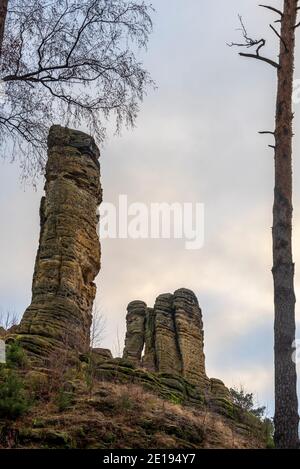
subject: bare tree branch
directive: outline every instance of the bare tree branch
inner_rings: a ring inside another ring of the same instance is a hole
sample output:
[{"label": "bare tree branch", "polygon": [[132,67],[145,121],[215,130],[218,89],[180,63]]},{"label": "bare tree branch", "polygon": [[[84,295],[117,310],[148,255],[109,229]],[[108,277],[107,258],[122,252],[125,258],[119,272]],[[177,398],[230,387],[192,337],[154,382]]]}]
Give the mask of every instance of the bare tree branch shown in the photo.
[{"label": "bare tree branch", "polygon": [[252,58],[263,61],[274,67],[278,69],[280,68],[279,64],[270,59],[267,58],[259,55],[255,54],[239,53],[240,56],[245,57]]},{"label": "bare tree branch", "polygon": [[267,134],[269,134],[275,136],[275,132],[273,131],[259,131],[258,133],[262,135]]},{"label": "bare tree branch", "polygon": [[[300,20],[294,27],[294,29],[297,29],[300,25]],[[300,7],[297,7],[296,11],[297,9],[297,12],[300,11]]]},{"label": "bare tree branch", "polygon": [[286,52],[288,52],[288,49],[286,44],[282,37],[274,27],[271,24],[269,25],[272,30],[280,40],[283,44],[285,48]]},{"label": "bare tree branch", "polygon": [[244,53],[240,52],[239,55],[243,57],[251,58],[259,60],[265,62],[274,67],[278,69],[280,67],[278,63],[266,57],[260,55],[260,51],[266,44],[266,40],[262,38],[258,40],[249,37],[241,16],[238,15],[241,26],[240,30],[241,30],[245,43],[236,43],[232,42],[226,45],[230,47],[244,47],[249,48],[256,47],[256,54],[250,53]]},{"label": "bare tree branch", "polygon": [[100,307],[95,303],[93,307],[93,318],[91,327],[90,338],[90,342],[91,348],[94,348],[101,347],[104,337],[106,329],[106,318],[102,311]]},{"label": "bare tree branch", "polygon": [[83,126],[101,143],[105,137],[107,120],[111,117],[115,122],[118,133],[122,126],[134,126],[139,109],[139,104],[144,98],[147,87],[155,85],[137,57],[136,49],[146,47],[152,27],[150,14],[153,9],[142,0],[85,0],[81,2],[74,0],[30,0],[11,0],[6,23],[2,54],[0,64],[0,79],[5,83],[5,99],[0,108],[0,147],[5,155],[10,147],[13,159],[20,157],[25,174],[33,176],[43,171],[48,128],[54,123],[76,127]]},{"label": "bare tree branch", "polygon": [[17,313],[13,310],[8,309],[8,310],[5,311],[1,310],[0,313],[0,326],[1,326],[7,331],[12,327],[18,324],[18,318],[19,320]]},{"label": "bare tree branch", "polygon": [[258,6],[265,8],[274,12],[278,14],[282,17],[283,16],[283,12],[278,9],[275,8],[271,6],[261,4]]}]

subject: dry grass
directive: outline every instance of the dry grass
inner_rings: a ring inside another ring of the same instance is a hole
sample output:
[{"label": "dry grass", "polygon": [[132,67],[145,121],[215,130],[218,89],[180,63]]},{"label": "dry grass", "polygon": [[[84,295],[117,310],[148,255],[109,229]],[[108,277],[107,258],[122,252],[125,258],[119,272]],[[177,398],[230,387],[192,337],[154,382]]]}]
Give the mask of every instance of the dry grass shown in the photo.
[{"label": "dry grass", "polygon": [[[10,434],[16,434],[15,438],[10,438],[9,447],[29,448],[64,447],[89,448],[180,448],[184,449],[193,448],[247,448],[262,447],[261,443],[233,426],[233,423],[214,413],[183,406],[166,401],[137,385],[129,385],[107,382],[97,382],[94,387],[92,393],[88,396],[84,384],[78,380],[74,394],[74,401],[71,407],[60,412],[54,399],[37,402],[29,414],[13,424],[10,430]],[[2,448],[9,445],[2,437]]]}]

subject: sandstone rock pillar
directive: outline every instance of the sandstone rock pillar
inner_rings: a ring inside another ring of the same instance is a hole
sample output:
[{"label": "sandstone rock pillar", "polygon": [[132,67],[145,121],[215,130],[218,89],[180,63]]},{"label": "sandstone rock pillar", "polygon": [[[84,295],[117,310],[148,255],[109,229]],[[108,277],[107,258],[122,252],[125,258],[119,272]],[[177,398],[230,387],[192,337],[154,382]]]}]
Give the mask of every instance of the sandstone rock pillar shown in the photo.
[{"label": "sandstone rock pillar", "polygon": [[181,374],[182,372],[182,366],[176,331],[173,304],[173,294],[162,294],[157,297],[154,307],[155,317],[155,347],[157,368],[159,372]]},{"label": "sandstone rock pillar", "polygon": [[125,340],[125,346],[123,354],[123,358],[129,360],[137,366],[141,366],[141,358],[144,345],[145,337],[145,325],[147,304],[142,301],[137,300],[130,303],[127,308],[127,314],[126,318],[127,328]]},{"label": "sandstone rock pillar", "polygon": [[174,292],[173,301],[174,314],[176,334],[182,365],[182,376],[188,381],[194,384],[199,384],[201,380],[206,379],[203,330],[202,313],[195,295],[191,290],[182,288]]},{"label": "sandstone rock pillar", "polygon": [[155,302],[154,308],[149,308],[143,301],[135,301],[129,304],[127,318],[127,329],[124,353],[123,357],[128,359],[138,366],[142,365],[147,371],[169,374],[180,375],[192,384],[206,388],[210,385],[206,373],[205,368],[204,339],[202,313],[195,295],[191,290],[182,288],[177,290],[173,294],[167,293],[159,295]]},{"label": "sandstone rock pillar", "polygon": [[25,312],[18,331],[18,337],[25,349],[37,356],[46,357],[53,349],[66,348],[82,352],[89,348],[90,330],[92,318],[92,306],[96,291],[94,280],[100,269],[100,245],[97,233],[98,216],[97,209],[102,199],[100,179],[99,151],[93,139],[88,134],[54,125],[50,130],[48,140],[48,158],[46,169],[45,197],[42,198],[40,212],[40,237],[34,272],[31,304]]},{"label": "sandstone rock pillar", "polygon": [[143,367],[150,371],[154,372],[157,371],[156,355],[155,348],[155,315],[154,308],[147,308],[146,312],[145,329],[145,348],[144,355],[142,358],[142,363]]}]

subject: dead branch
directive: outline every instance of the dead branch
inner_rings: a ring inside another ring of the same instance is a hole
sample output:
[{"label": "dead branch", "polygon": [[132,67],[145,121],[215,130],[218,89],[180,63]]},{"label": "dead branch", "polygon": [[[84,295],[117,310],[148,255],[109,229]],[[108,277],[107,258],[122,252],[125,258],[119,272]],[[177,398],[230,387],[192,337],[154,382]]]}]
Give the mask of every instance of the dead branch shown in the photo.
[{"label": "dead branch", "polygon": [[286,44],[282,37],[274,27],[271,24],[269,25],[272,30],[280,40],[283,44],[285,48],[286,52],[288,52],[288,49]]},{"label": "dead branch", "polygon": [[278,69],[280,68],[279,64],[270,59],[266,58],[267,57],[260,56],[256,54],[239,53],[240,56],[245,57],[252,58],[263,61],[274,67]]},{"label": "dead branch", "polygon": [[282,17],[283,17],[283,12],[271,6],[260,4],[259,6],[263,8],[265,8],[278,14]]},{"label": "dead branch", "polygon": [[14,310],[10,310],[2,311],[1,309],[0,314],[0,327],[2,327],[7,331],[12,327],[18,324],[18,315]]},{"label": "dead branch", "polygon": [[267,134],[269,134],[275,136],[275,132],[273,131],[259,131],[258,133],[262,135]]},{"label": "dead branch", "polygon": [[105,336],[106,326],[106,317],[103,313],[100,307],[95,303],[93,307],[93,318],[90,333],[90,344],[91,348],[98,348],[102,346],[102,343]]},{"label": "dead branch", "polygon": [[278,63],[264,56],[260,56],[260,51],[266,44],[266,40],[262,38],[258,40],[249,37],[241,16],[238,15],[241,26],[240,30],[242,31],[242,34],[245,41],[244,43],[234,43],[226,44],[230,47],[244,47],[249,48],[256,47],[255,54],[251,53],[244,53],[240,52],[239,55],[243,57],[251,58],[259,60],[265,62],[274,67],[278,69],[280,67]]}]

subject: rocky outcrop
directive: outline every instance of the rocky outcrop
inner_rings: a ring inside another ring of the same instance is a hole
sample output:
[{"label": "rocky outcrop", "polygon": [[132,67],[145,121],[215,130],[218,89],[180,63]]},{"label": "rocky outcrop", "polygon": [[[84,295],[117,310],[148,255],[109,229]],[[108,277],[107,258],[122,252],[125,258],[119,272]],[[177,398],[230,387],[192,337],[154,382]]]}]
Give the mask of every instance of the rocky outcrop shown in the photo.
[{"label": "rocky outcrop", "polygon": [[[46,397],[33,400],[32,405],[26,414],[16,420],[0,420],[0,449],[82,449],[91,450],[140,449],[161,450],[161,448],[172,450],[180,449],[193,454],[197,448],[265,448],[267,440],[266,428],[259,420],[247,413],[233,412],[228,416],[204,404],[198,391],[181,377],[175,380],[162,379],[142,370],[131,369],[124,363],[109,363],[100,365],[92,386],[87,387],[86,381],[79,380],[77,371],[75,380],[64,382],[64,389],[72,389],[68,395],[71,403],[63,409],[59,407],[59,399],[54,400],[52,391],[50,404]],[[23,379],[27,388],[32,389],[33,383],[49,383],[44,373],[30,372]]]},{"label": "rocky outcrop", "polygon": [[180,375],[193,384],[207,387],[209,382],[205,370],[205,358],[203,348],[203,332],[202,313],[195,295],[192,291],[182,288],[171,294],[165,294],[159,295],[153,308],[148,308],[144,302],[136,301],[129,304],[127,318],[127,330],[123,358],[129,360],[137,366],[142,366],[150,371]]},{"label": "rocky outcrop", "polygon": [[142,363],[143,367],[150,371],[155,371],[157,367],[156,359],[155,346],[155,317],[154,308],[146,308],[145,331],[144,335],[145,339],[145,348],[144,355],[142,358]]},{"label": "rocky outcrop", "polygon": [[173,304],[175,323],[178,344],[182,365],[182,374],[185,379],[192,383],[199,383],[206,376],[205,367],[204,344],[204,338],[202,316],[197,299],[194,293],[189,290],[184,289],[180,289],[174,292]]},{"label": "rocky outcrop", "polygon": [[155,349],[157,370],[164,373],[177,374],[182,374],[182,364],[176,327],[175,312],[173,305],[174,295],[168,294],[163,294],[157,297],[154,307],[155,321]]},{"label": "rocky outcrop", "polygon": [[38,357],[48,356],[52,350],[63,347],[82,352],[88,350],[93,301],[96,291],[94,280],[100,269],[100,247],[97,231],[98,218],[97,209],[102,199],[100,179],[99,151],[93,139],[88,134],[54,125],[50,131],[48,139],[48,158],[46,169],[45,197],[41,199],[40,216],[40,237],[34,272],[31,304],[25,313],[18,330],[18,337],[24,348]]},{"label": "rocky outcrop", "polygon": [[141,355],[143,350],[145,337],[145,324],[147,304],[142,301],[134,301],[128,304],[127,310],[127,314],[126,319],[127,329],[125,341],[125,346],[123,356],[124,358],[129,360],[136,365],[140,364],[141,359]]},{"label": "rocky outcrop", "polygon": [[109,349],[99,348],[93,348],[92,351],[93,354],[102,359],[105,361],[113,358],[111,351]]}]

